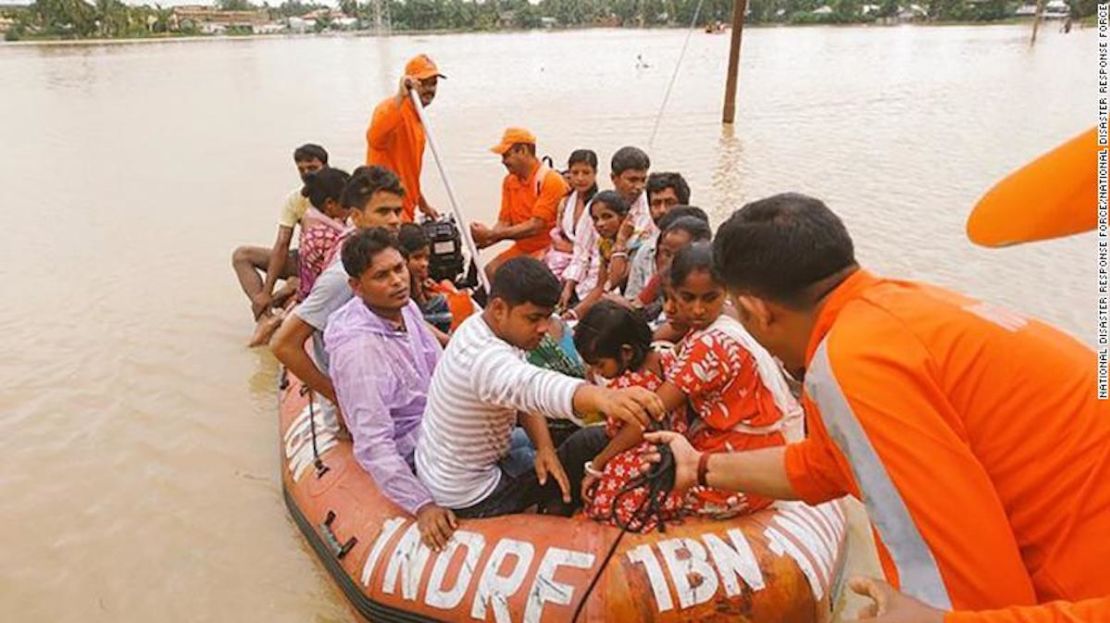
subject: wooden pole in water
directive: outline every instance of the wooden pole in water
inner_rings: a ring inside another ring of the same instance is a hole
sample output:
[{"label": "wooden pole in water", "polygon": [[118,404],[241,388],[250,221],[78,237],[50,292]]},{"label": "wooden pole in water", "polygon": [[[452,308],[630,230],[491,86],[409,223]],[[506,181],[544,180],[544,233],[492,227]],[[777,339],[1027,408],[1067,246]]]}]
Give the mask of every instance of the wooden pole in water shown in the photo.
[{"label": "wooden pole in water", "polygon": [[740,63],[740,51],[744,21],[744,17],[747,7],[747,0],[734,0],[734,2],[728,72],[726,79],[726,89],[722,121],[725,125],[734,123],[736,111],[736,96],[738,84],[738,74]]},{"label": "wooden pole in water", "polygon": [[1033,24],[1032,34],[1030,44],[1033,45],[1036,41],[1039,27],[1045,7],[1045,0],[1038,0],[1035,14]]}]

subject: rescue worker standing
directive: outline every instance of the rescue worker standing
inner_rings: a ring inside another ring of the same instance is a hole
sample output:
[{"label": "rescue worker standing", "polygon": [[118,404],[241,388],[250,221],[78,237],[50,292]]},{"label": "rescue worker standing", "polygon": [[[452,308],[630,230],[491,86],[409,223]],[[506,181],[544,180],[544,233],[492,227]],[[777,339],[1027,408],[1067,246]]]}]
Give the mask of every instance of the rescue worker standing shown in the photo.
[{"label": "rescue worker standing", "polygon": [[[807,439],[785,447],[743,453],[698,455],[681,436],[667,433],[648,435],[649,440],[669,443],[676,458],[676,488],[700,484],[816,504],[850,494],[862,500],[875,527],[880,560],[888,581],[924,604],[920,621],[935,620],[948,610],[985,610],[1110,596],[1110,456],[1110,411],[1096,398],[1096,354],[1077,340],[1043,323],[938,288],[877,277],[857,266],[852,241],[839,218],[817,199],[785,193],[746,205],[719,228],[714,244],[715,265],[727,283],[746,329],[794,373],[804,373]],[[1038,621],[1085,612],[1071,608],[1102,607],[1098,600],[1084,604],[1052,604],[1036,608]],[[1025,621],[1006,609],[984,621]],[[863,581],[855,589],[879,596],[885,587]]]},{"label": "rescue worker standing", "polygon": [[419,54],[408,61],[397,93],[378,104],[366,133],[367,145],[366,164],[381,166],[397,174],[405,191],[402,217],[404,222],[413,222],[417,207],[430,219],[438,218],[438,212],[428,204],[421,191],[420,180],[425,142],[425,131],[414,105],[409,96],[410,89],[416,91],[424,107],[429,106],[435,98],[439,78],[446,78],[439,72],[435,63],[425,54]]}]

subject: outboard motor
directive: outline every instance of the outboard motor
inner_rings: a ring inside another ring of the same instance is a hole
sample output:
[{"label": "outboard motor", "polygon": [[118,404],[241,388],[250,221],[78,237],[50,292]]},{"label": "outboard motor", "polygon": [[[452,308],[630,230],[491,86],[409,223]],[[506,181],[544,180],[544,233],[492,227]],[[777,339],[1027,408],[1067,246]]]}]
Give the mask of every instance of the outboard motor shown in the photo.
[{"label": "outboard motor", "polygon": [[436,281],[448,280],[455,283],[464,270],[465,264],[461,234],[452,216],[438,221],[427,221],[422,224],[423,229],[430,242],[429,267],[429,276]]}]

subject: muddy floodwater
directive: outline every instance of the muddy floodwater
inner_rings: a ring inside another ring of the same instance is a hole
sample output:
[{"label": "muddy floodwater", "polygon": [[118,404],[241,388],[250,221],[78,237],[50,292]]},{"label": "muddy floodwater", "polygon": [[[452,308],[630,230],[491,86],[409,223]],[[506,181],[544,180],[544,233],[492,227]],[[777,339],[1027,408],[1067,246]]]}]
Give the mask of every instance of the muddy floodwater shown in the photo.
[{"label": "muddy floodwater", "polygon": [[[394,90],[403,62],[417,51],[431,54],[447,77],[430,112],[458,195],[471,219],[495,216],[503,168],[489,151],[506,125],[527,125],[558,163],[579,146],[596,149],[604,161],[623,144],[646,146],[686,32],[623,30],[427,36],[266,38],[103,45],[0,45],[0,211],[3,355],[0,359],[0,517],[0,621],[347,621],[353,617],[287,515],[281,498],[275,411],[277,364],[268,352],[244,347],[253,323],[229,266],[231,249],[241,243],[271,244],[282,199],[296,184],[291,148],[308,140],[327,146],[334,165],[351,169],[365,158],[364,132],[373,104]],[[1091,236],[1002,251],[972,248],[962,227],[972,203],[1004,173],[1095,123],[1094,30],[1062,34],[1050,23],[1031,49],[1028,26],[750,29],[744,36],[738,123],[730,130],[719,124],[729,37],[694,34],[650,154],[655,169],[681,171],[693,188],[693,201],[719,219],[748,200],[791,189],[819,196],[846,219],[863,262],[878,272],[940,283],[1048,320],[1093,344],[1095,329],[1095,255]],[[447,209],[445,193],[429,161],[423,183],[432,204]]]}]

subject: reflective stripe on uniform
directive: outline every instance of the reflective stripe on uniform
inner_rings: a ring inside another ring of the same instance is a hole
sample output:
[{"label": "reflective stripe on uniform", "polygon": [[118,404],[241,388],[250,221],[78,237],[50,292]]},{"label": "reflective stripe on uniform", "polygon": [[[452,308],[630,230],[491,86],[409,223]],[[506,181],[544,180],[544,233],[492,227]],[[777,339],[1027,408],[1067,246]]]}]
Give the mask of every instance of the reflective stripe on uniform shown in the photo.
[{"label": "reflective stripe on uniform", "polygon": [[832,371],[827,349],[827,336],[819,345],[805,374],[805,390],[817,405],[823,422],[830,436],[848,460],[870,518],[875,525],[898,571],[902,591],[936,608],[951,610],[951,602],[932,552],[917,529],[901,496],[889,477],[885,467],[853,412]]}]

